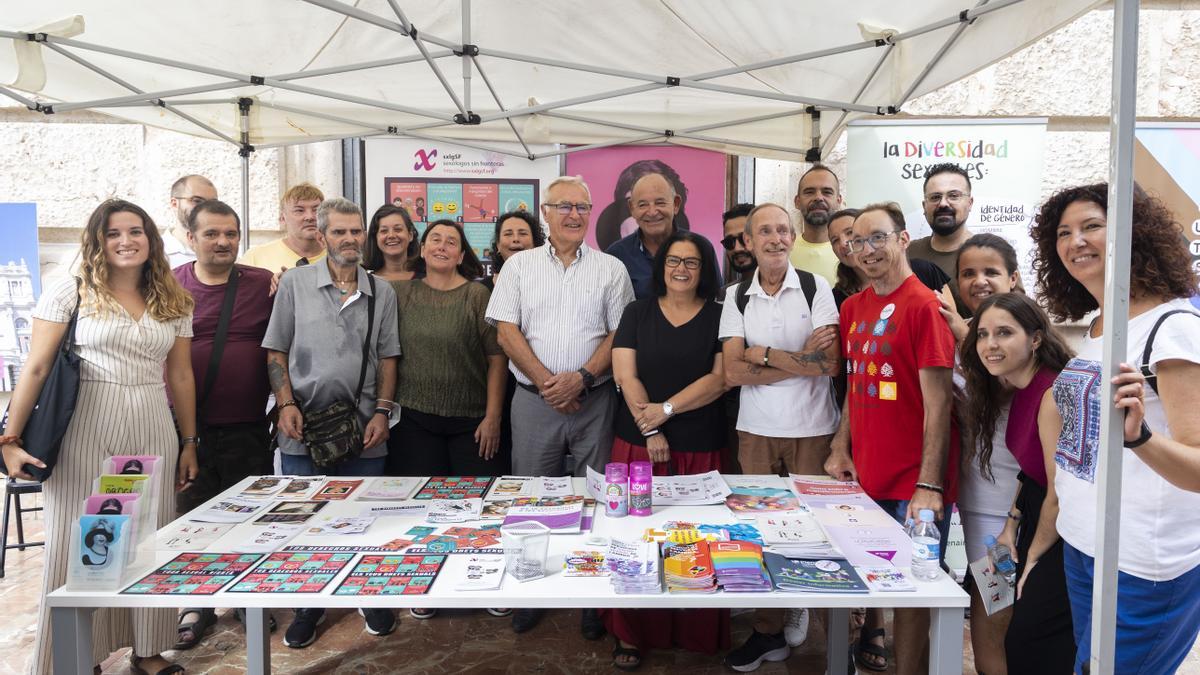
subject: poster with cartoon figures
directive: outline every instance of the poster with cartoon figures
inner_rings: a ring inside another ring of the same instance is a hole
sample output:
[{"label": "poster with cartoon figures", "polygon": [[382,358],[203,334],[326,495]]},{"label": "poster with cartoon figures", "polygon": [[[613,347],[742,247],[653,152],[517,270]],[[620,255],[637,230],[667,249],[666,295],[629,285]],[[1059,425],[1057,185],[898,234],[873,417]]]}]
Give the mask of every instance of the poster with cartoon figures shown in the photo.
[{"label": "poster with cartoon figures", "polygon": [[498,150],[508,150],[515,154],[470,148],[449,143],[407,139],[369,139],[364,142],[365,191],[368,221],[374,211],[385,204],[400,206],[408,211],[419,233],[423,234],[427,223],[447,218],[462,225],[468,243],[484,266],[486,275],[491,273],[492,244],[497,219],[505,213],[521,210],[531,213],[540,221],[539,207],[542,189],[560,174],[558,157],[553,156],[530,160],[527,155],[553,151],[554,145],[531,145],[527,151],[519,145],[492,144]]}]

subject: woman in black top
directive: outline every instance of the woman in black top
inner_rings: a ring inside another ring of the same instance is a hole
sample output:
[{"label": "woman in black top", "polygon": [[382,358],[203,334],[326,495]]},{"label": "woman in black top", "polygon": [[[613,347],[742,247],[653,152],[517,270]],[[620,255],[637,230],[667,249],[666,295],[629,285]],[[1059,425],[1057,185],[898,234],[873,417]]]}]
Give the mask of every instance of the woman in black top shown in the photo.
[{"label": "woman in black top", "polygon": [[[612,462],[653,461],[655,474],[696,474],[719,469],[726,437],[724,411],[719,399],[725,390],[719,332],[721,308],[713,299],[720,286],[711,245],[703,245],[699,235],[678,229],[660,248],[652,264],[655,296],[630,303],[624,312],[614,338],[612,354],[614,378],[624,398],[616,413]],[[604,612],[606,627],[618,640],[613,655],[613,666],[625,670],[636,668],[641,659],[639,648],[681,648],[709,653],[729,648],[729,615],[727,610],[704,609],[681,612],[670,610],[615,610]]]},{"label": "woman in black top", "polygon": [[493,256],[491,263],[491,275],[480,282],[491,290],[494,290],[494,285],[505,259],[520,251],[538,247],[545,243],[545,234],[535,217],[527,211],[519,210],[504,213],[497,219],[493,238],[490,249]]}]

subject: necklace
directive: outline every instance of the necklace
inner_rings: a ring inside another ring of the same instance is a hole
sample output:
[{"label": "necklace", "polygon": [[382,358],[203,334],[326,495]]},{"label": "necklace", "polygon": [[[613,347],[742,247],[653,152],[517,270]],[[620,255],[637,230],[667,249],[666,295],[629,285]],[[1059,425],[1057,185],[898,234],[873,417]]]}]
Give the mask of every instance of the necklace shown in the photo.
[{"label": "necklace", "polygon": [[352,279],[344,280],[333,278],[334,283],[339,285],[338,289],[341,295],[348,295],[348,289],[341,286],[342,285],[346,285],[353,284],[357,282],[357,278],[356,277]]}]

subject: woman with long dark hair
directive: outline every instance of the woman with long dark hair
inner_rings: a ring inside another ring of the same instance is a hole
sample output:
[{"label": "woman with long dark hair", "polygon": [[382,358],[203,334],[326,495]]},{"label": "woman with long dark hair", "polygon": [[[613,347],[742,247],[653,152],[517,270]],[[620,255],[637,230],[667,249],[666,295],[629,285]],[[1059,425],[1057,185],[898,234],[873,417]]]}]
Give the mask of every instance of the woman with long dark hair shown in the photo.
[{"label": "woman with long dark hair", "polygon": [[[157,530],[175,518],[171,489],[186,489],[197,473],[195,395],[190,352],[193,300],[171,273],[161,237],[151,217],[138,205],[116,199],[103,202],[91,215],[82,236],[79,278],[66,278],[44,292],[34,313],[33,340],[27,365],[10,404],[9,421],[0,441],[8,474],[25,479],[24,464],[41,464],[21,448],[20,438],[74,311],[79,308],[73,350],[81,359],[77,405],[63,439],[56,469],[44,484],[47,542],[43,595],[63,585],[67,579],[69,541],[81,501],[91,494],[92,482],[107,456],[133,453],[159,456],[157,477],[158,509],[150,521]],[[160,655],[176,643],[175,609],[97,609],[92,622],[93,661],[99,665],[112,652],[132,644],[131,665],[133,672],[183,672]],[[34,672],[49,672],[51,659],[49,609],[43,601],[38,623]],[[165,388],[169,387],[183,444],[175,430]]]},{"label": "woman with long dark hair", "polygon": [[[1200,417],[1195,406],[1194,385],[1200,378],[1200,322],[1189,301],[1198,288],[1182,229],[1164,204],[1135,187],[1132,209],[1127,347],[1120,373],[1115,379],[1117,412],[1125,415],[1123,452],[1114,673],[1174,673],[1191,648],[1200,629],[1200,527],[1196,527],[1196,513],[1200,511]],[[1104,183],[1063,189],[1045,202],[1030,230],[1038,251],[1035,266],[1037,288],[1053,319],[1074,321],[1099,308],[1078,352],[1053,384],[1055,406],[1043,406],[1042,444],[1056,447],[1055,462],[1047,466],[1057,499],[1057,519],[1042,517],[1021,577],[1026,584],[1050,535],[1060,535],[1077,648],[1075,668],[1080,671],[1090,658],[1091,605],[1097,538],[1097,467],[1099,460],[1101,406],[1110,405],[1100,380],[1103,338],[1108,327],[1104,313],[1108,184]]]},{"label": "woman with long dark hair", "polygon": [[[1016,476],[1019,485],[1001,527],[989,533],[1010,549],[1024,583],[1003,636],[1003,659],[983,665],[977,655],[977,667],[981,672],[1062,673],[1070,669],[1075,650],[1070,611],[1062,565],[1062,542],[1055,536],[1036,536],[1043,509],[1056,510],[1057,502],[1046,495],[1054,489],[1047,482],[1047,466],[1053,464],[1054,446],[1044,446],[1037,421],[1044,405],[1053,406],[1051,386],[1073,354],[1051,325],[1049,319],[1034,301],[1021,293],[992,294],[972,309],[974,315],[960,350],[961,367],[966,380],[965,431],[974,442],[965,445],[964,465],[999,484],[1010,482],[996,474],[1001,463],[994,461],[999,455],[1011,455],[1019,466]],[[1030,574],[1025,574],[1028,559],[1042,560]],[[986,554],[981,542],[975,542],[975,555]],[[963,302],[970,302],[970,295],[962,294]]]},{"label": "woman with long dark hair", "polygon": [[419,254],[418,232],[407,210],[401,206],[385,205],[376,210],[369,223],[363,257],[363,267],[379,278],[388,281],[400,281],[414,278],[414,272],[409,268]]}]

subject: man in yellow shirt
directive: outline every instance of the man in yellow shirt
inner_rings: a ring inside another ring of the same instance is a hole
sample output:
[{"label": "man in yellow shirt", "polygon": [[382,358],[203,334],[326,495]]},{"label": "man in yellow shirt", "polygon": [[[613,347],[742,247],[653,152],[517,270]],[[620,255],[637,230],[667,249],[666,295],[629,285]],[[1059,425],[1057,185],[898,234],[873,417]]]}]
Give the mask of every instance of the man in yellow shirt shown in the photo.
[{"label": "man in yellow shirt", "polygon": [[831,214],[843,207],[838,178],[829,167],[818,164],[810,168],[801,176],[794,202],[802,217],[801,230],[795,241],[789,259],[793,267],[824,277],[833,286],[837,284],[836,272],[838,260],[829,242],[828,226]]},{"label": "man in yellow shirt", "polygon": [[323,193],[311,183],[301,183],[288,189],[280,200],[280,221],[284,234],[282,238],[252,247],[239,259],[242,264],[263,268],[277,275],[290,268],[323,260],[326,253],[324,240],[317,227],[316,210],[324,199]]}]

